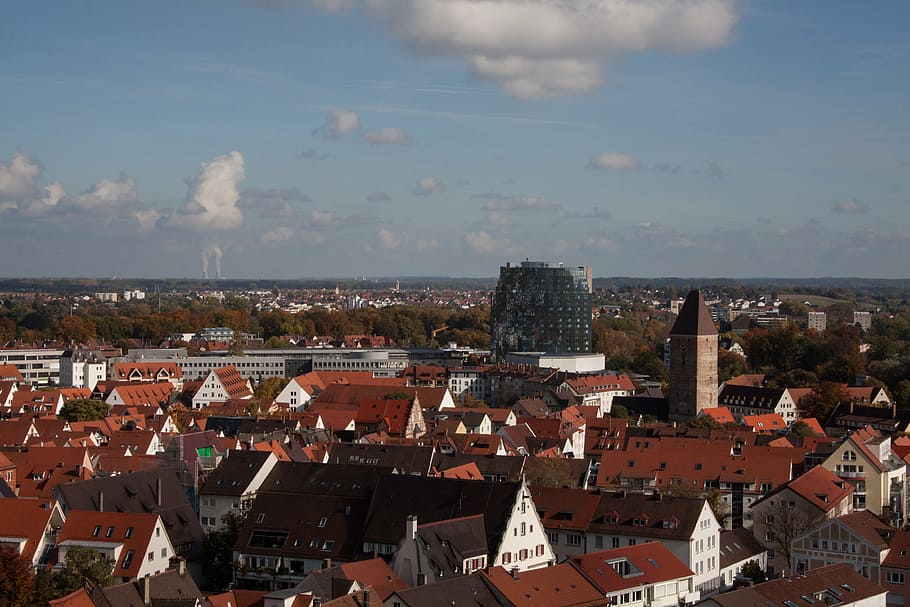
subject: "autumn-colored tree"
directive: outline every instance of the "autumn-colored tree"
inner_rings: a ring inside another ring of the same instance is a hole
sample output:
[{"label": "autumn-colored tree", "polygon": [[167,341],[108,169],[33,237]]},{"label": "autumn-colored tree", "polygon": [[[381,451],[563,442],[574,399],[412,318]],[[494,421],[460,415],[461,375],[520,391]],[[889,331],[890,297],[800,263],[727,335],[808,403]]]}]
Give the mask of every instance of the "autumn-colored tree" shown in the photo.
[{"label": "autumn-colored tree", "polygon": [[34,578],[32,571],[31,563],[10,547],[0,547],[0,607],[28,607],[31,603],[34,586]]},{"label": "autumn-colored tree", "polygon": [[254,397],[264,403],[269,403],[274,400],[287,384],[289,380],[279,377],[270,377],[264,379],[255,386],[254,391]]},{"label": "autumn-colored tree", "polygon": [[831,413],[838,404],[850,402],[851,397],[843,385],[835,382],[823,382],[800,401],[799,405],[801,417],[814,417],[822,421],[826,420]]}]

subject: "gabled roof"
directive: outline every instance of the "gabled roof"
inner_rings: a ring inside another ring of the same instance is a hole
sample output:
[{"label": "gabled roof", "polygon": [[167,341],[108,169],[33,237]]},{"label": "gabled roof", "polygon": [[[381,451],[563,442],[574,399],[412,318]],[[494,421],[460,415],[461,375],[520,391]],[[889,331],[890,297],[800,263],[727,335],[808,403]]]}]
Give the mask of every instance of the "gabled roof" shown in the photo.
[{"label": "gabled roof", "polygon": [[718,543],[719,547],[719,567],[722,569],[752,558],[766,551],[765,547],[756,540],[750,529],[738,527],[733,530],[722,529]]},{"label": "gabled roof", "polygon": [[698,290],[693,290],[688,294],[670,331],[670,335],[699,336],[716,336],[717,332],[713,320],[702,295]]},{"label": "gabled roof", "polygon": [[884,523],[873,514],[866,510],[860,510],[832,519],[827,524],[838,523],[844,526],[873,546],[877,547],[883,550],[888,548],[888,539],[898,530]]},{"label": "gabled roof", "polygon": [[414,514],[419,522],[427,523],[483,513],[488,546],[494,549],[499,546],[509,517],[517,501],[517,493],[520,489],[520,483],[479,481],[398,475],[387,475],[380,478],[373,495],[364,534],[364,541],[383,544],[397,545],[405,533],[406,514]]},{"label": "gabled roof", "polygon": [[540,487],[531,487],[532,496],[543,526],[548,529],[562,529],[584,531],[589,527],[597,511],[601,498],[594,492],[581,491],[577,489]]},{"label": "gabled roof", "polygon": [[160,518],[155,514],[70,510],[57,539],[58,546],[68,543],[82,544],[86,542],[117,544],[123,545],[113,571],[114,577],[136,577],[145,559],[146,549],[151,541],[155,528]]},{"label": "gabled roof", "polygon": [[[570,562],[597,586],[599,590],[605,594],[642,586],[686,578],[694,576],[692,570],[681,561],[659,542],[654,541],[631,546],[571,557]],[[625,562],[635,575],[628,575],[614,567],[622,568]]]},{"label": "gabled roof", "polygon": [[705,415],[709,416],[717,422],[723,424],[729,423],[733,424],[737,422],[728,407],[711,407],[702,409],[699,413],[699,415]]},{"label": "gabled roof", "polygon": [[56,506],[56,501],[48,502],[44,500],[21,498],[0,499],[0,537],[8,538],[23,539],[25,543],[20,550],[22,557],[31,562],[35,562],[36,550],[42,537],[49,529]]},{"label": "gabled roof", "polygon": [[779,413],[767,413],[758,415],[746,415],[743,417],[744,425],[754,429],[757,432],[768,432],[786,428],[787,424],[783,419]]},{"label": "gabled roof", "polygon": [[216,469],[210,473],[203,486],[200,490],[200,495],[211,495],[240,496],[249,489],[250,484],[263,467],[271,460],[270,455],[275,455],[265,451],[234,451],[227,457],[223,458]]},{"label": "gabled roof", "polygon": [[378,466],[391,467],[400,473],[426,475],[431,469],[435,450],[433,446],[407,445],[361,444],[335,442],[330,444],[327,453],[327,463]]},{"label": "gabled roof", "polygon": [[657,494],[651,495],[636,493],[614,492],[604,492],[599,498],[596,511],[588,530],[604,534],[645,536],[663,540],[681,540],[688,541],[696,531],[699,519],[706,503],[704,498],[673,496]]},{"label": "gabled roof", "polygon": [[462,573],[462,564],[464,559],[488,555],[488,547],[483,514],[467,516],[422,524],[418,523],[417,535],[423,546],[423,552],[435,569],[447,575],[451,572]]},{"label": "gabled roof", "polygon": [[602,606],[605,600],[601,592],[583,575],[569,563],[563,563],[558,565],[511,574],[502,567],[496,567],[483,571],[482,575],[515,607],[549,605],[584,607]]},{"label": "gabled roof", "polygon": [[252,392],[249,388],[249,383],[240,373],[234,365],[229,365],[213,369],[210,372],[216,376],[230,398],[248,398],[252,396]]},{"label": "gabled roof", "polygon": [[24,378],[16,366],[12,364],[2,364],[0,367],[0,380],[7,381],[23,382]]},{"label": "gabled roof", "polygon": [[158,382],[154,383],[127,384],[115,386],[111,391],[106,400],[111,401],[115,392],[125,404],[132,406],[149,405],[147,404],[160,405],[165,405],[169,402],[171,395],[175,390],[173,385],[169,382]]},{"label": "gabled roof", "polygon": [[58,486],[56,493],[67,510],[89,510],[96,511],[100,509],[99,496],[103,496],[103,512],[157,513],[161,515],[166,530],[177,553],[182,555],[185,550],[201,547],[202,528],[182,486],[171,469],[159,468],[110,477],[104,477]]},{"label": "gabled roof", "polygon": [[487,579],[479,571],[470,575],[451,578],[427,585],[414,587],[397,592],[403,603],[409,607],[438,607],[440,603],[440,597],[445,597],[449,601],[459,605],[475,607],[503,607],[503,603],[495,596]]},{"label": "gabled roof", "polygon": [[760,499],[762,501],[788,488],[810,503],[818,508],[823,512],[829,512],[853,493],[853,487],[839,478],[836,474],[826,469],[822,466],[815,466],[807,472]]},{"label": "gabled roof", "polygon": [[176,362],[170,361],[163,361],[161,362],[125,362],[113,364],[113,379],[124,381],[159,381],[163,379],[182,379],[182,369]]}]

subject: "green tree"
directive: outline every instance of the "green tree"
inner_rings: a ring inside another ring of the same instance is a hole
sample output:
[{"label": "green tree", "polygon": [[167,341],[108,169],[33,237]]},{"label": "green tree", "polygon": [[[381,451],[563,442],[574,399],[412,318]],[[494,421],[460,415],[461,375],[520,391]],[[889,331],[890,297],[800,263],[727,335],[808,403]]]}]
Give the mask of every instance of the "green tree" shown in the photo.
[{"label": "green tree", "polygon": [[709,415],[701,415],[689,421],[687,425],[691,428],[716,429],[721,429],[723,425]]},{"label": "green tree", "polygon": [[31,568],[31,564],[14,550],[8,547],[1,547],[0,552],[0,607],[27,607],[32,604],[32,595],[34,587],[34,579]]},{"label": "green tree", "polygon": [[766,572],[761,567],[759,560],[750,560],[741,566],[741,574],[756,583],[764,582],[767,578]]},{"label": "green tree", "polygon": [[617,404],[613,404],[610,411],[610,416],[613,418],[628,419],[630,414],[628,410],[625,406]]},{"label": "green tree", "polygon": [[902,379],[895,384],[892,390],[895,401],[899,407],[905,408],[910,407],[910,380],[906,379]]},{"label": "green tree", "polygon": [[85,582],[89,581],[97,586],[104,587],[111,585],[113,581],[112,574],[114,563],[99,552],[86,547],[74,546],[67,549],[63,567],[52,575],[50,582],[54,595],[58,598],[66,595],[82,587]]},{"label": "green tree", "polygon": [[792,434],[796,436],[807,437],[815,436],[816,434],[808,424],[803,421],[797,421],[792,423],[789,429],[790,434]]},{"label": "green tree", "polygon": [[244,523],[244,516],[236,513],[227,513],[221,518],[222,526],[217,529],[204,533],[202,547],[202,572],[207,590],[226,591],[233,580],[233,552],[240,530]]},{"label": "green tree", "polygon": [[72,422],[93,421],[102,419],[108,415],[110,408],[107,404],[99,400],[89,399],[74,399],[65,402],[60,411],[60,416],[68,421]]}]

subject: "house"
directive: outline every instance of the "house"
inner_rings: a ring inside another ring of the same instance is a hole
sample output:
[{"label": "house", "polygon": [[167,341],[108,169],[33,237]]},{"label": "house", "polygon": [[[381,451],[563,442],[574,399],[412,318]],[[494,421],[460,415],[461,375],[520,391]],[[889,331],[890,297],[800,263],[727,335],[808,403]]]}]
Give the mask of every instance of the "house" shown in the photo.
[{"label": "house", "polygon": [[63,567],[68,550],[76,546],[91,549],[101,553],[112,562],[112,576],[123,581],[127,581],[159,573],[167,569],[171,558],[175,556],[174,549],[164,528],[164,524],[157,514],[145,513],[105,512],[70,510],[57,538],[58,555],[56,567]]},{"label": "house", "polygon": [[36,571],[47,564],[55,547],[55,537],[57,532],[63,525],[65,518],[58,502],[23,498],[0,499],[0,547],[12,549],[25,560],[31,563]]},{"label": "house", "polygon": [[719,490],[722,502],[730,510],[730,517],[724,522],[727,529],[751,524],[746,515],[753,502],[776,487],[789,481],[803,465],[803,449],[791,447],[776,447],[748,444],[736,436],[731,440],[703,440],[673,437],[663,438],[627,436],[628,447],[624,450],[612,450],[603,452],[598,473],[597,486],[643,491],[663,490],[680,493]]},{"label": "house", "polygon": [[732,592],[716,595],[698,604],[701,607],[740,607],[767,606],[800,607],[806,605],[836,605],[840,607],[886,607],[886,590],[865,578],[846,565],[840,563],[805,572],[807,573],[771,580]]},{"label": "house", "polygon": [[613,375],[608,374],[600,375],[582,375],[566,379],[555,388],[559,398],[569,400],[571,404],[587,406],[596,406],[599,412],[598,417],[607,417],[612,409],[613,398],[617,396],[624,397],[634,395],[635,387],[630,377],[624,374]]},{"label": "house", "polygon": [[214,402],[222,402],[230,399],[245,400],[251,399],[253,395],[252,387],[249,381],[243,377],[234,365],[230,365],[210,370],[192,399],[192,409],[200,409]]},{"label": "house", "polygon": [[257,451],[233,451],[231,456],[223,459],[215,470],[209,475],[199,493],[199,514],[201,525],[206,532],[221,527],[223,518],[227,513],[241,514],[247,511],[259,488],[271,472],[278,460],[274,453]]},{"label": "house", "polygon": [[34,444],[25,452],[9,451],[4,454],[16,465],[16,476],[17,494],[21,497],[29,497],[47,500],[53,499],[56,487],[66,484],[70,484],[94,477],[94,467],[87,448],[75,447],[39,446]]},{"label": "house", "polygon": [[610,605],[627,605],[631,607],[677,607],[682,604],[690,604],[700,599],[700,593],[695,590],[693,571],[671,553],[664,545],[655,541],[632,546],[590,553],[572,557],[568,562],[586,577],[608,600]]},{"label": "house", "polygon": [[399,445],[365,444],[334,442],[329,445],[326,451],[324,463],[389,467],[400,474],[428,476],[433,468],[433,462],[436,451],[435,447],[431,445]]},{"label": "house", "polygon": [[718,406],[728,408],[734,416],[759,415],[770,413],[778,413],[788,425],[799,418],[799,413],[794,399],[787,389],[766,388],[727,382],[720,391],[718,395]]},{"label": "house", "polygon": [[334,599],[368,588],[382,602],[397,592],[405,589],[410,586],[399,578],[382,558],[375,558],[331,566],[311,572],[306,578],[295,586],[294,590],[308,593],[324,604]]},{"label": "house", "polygon": [[[845,563],[864,577],[876,583],[881,582],[881,565],[890,552],[889,542],[897,536],[910,533],[898,530],[884,523],[870,512],[864,510],[825,520],[793,539],[791,545],[791,570],[795,572],[806,572],[834,562]],[[905,538],[900,538],[902,544]]]},{"label": "house", "polygon": [[146,406],[151,405],[167,407],[175,392],[174,386],[170,382],[143,383],[115,384],[103,402],[114,407],[119,405],[134,406]]},{"label": "house", "polygon": [[[127,605],[157,607],[206,607],[210,604],[191,577],[186,572],[181,560],[176,569],[171,569],[130,581],[102,588],[88,583],[77,591],[50,603],[50,607],[105,607]],[[245,605],[249,607],[250,603],[235,603],[234,606]],[[213,607],[218,604],[212,603]]]},{"label": "house", "polygon": [[[786,555],[789,544],[797,534],[823,520],[847,514],[853,511],[853,487],[834,473],[820,466],[816,466],[807,472],[757,500],[752,506],[753,536],[770,550],[771,573],[790,568]],[[778,550],[784,553],[775,558]]]},{"label": "house", "polygon": [[763,571],[767,571],[768,561],[768,552],[762,544],[757,541],[749,530],[743,527],[732,530],[721,530],[719,544],[721,590],[730,588],[742,574],[744,564],[755,561]]},{"label": "house", "polygon": [[650,495],[616,491],[602,493],[594,515],[581,537],[560,536],[560,543],[581,543],[581,554],[591,551],[632,546],[653,541],[660,541],[683,563],[694,572],[694,590],[704,592],[717,588],[719,576],[719,535],[722,527],[707,501],[703,498],[664,495],[659,493]]},{"label": "house", "polygon": [[834,473],[854,488],[854,510],[869,509],[874,515],[891,517],[896,521],[900,519],[906,522],[906,462],[891,452],[891,439],[873,428],[866,426],[850,433],[820,465]]},{"label": "house", "polygon": [[413,516],[419,521],[430,523],[478,515],[483,516],[487,548],[486,563],[491,566],[500,565],[525,570],[544,567],[556,561],[536,511],[530,490],[524,482],[496,482],[394,475],[388,475],[380,478],[372,497],[363,536],[363,550],[365,554],[393,555],[407,534],[408,517]]},{"label": "house", "polygon": [[183,374],[181,366],[173,361],[161,361],[157,362],[117,362],[112,365],[112,379],[123,382],[161,383],[166,382],[171,383],[176,391],[181,391],[183,384]]},{"label": "house", "polygon": [[235,579],[238,587],[276,589],[295,585],[311,572],[321,568],[327,562],[349,562],[358,560],[362,555],[361,533],[369,504],[368,500],[344,495],[326,495],[268,491],[261,489],[252,504],[235,543],[233,561],[239,565],[235,570]]},{"label": "house", "polygon": [[393,557],[392,568],[396,575],[411,586],[417,586],[436,583],[454,576],[469,575],[486,567],[489,553],[483,513],[469,516],[449,519],[419,525],[416,515],[408,515],[405,528],[406,532]]},{"label": "house", "polygon": [[109,513],[113,512],[132,513],[153,513],[161,516],[165,530],[177,555],[190,560],[197,558],[201,551],[202,531],[199,521],[183,487],[171,469],[159,468],[134,472],[130,474],[98,478],[57,486],[54,492],[67,517],[71,511],[82,510]]}]

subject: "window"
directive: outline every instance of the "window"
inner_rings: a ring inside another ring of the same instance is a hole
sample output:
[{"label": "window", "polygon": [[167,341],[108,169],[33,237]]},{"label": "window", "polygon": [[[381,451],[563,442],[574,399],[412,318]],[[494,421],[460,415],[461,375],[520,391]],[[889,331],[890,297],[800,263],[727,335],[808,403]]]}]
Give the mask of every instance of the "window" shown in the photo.
[{"label": "window", "polygon": [[521,534],[522,536],[526,535],[527,531],[525,522],[521,522],[520,526],[521,528]]},{"label": "window", "polygon": [[106,531],[105,536],[105,537],[109,538],[113,536],[114,530],[115,529],[113,526],[109,526]]},{"label": "window", "polygon": [[581,546],[581,539],[582,539],[580,534],[566,534],[566,544],[570,546]]},{"label": "window", "polygon": [[263,522],[265,517],[265,513],[261,513],[257,515],[256,523],[261,523]]},{"label": "window", "polygon": [[167,554],[167,550],[166,548],[162,548],[161,551],[161,558],[166,558]]},{"label": "window", "polygon": [[99,534],[101,530],[101,526],[100,525],[96,525],[92,533],[93,538],[94,537],[98,537]]},{"label": "window", "polygon": [[502,562],[503,564],[507,564],[511,563],[511,554],[512,553],[508,552],[507,553],[503,553],[502,558]]},{"label": "window", "polygon": [[147,556],[147,560],[150,562],[154,560],[154,551],[150,551]]},{"label": "window", "polygon": [[322,550],[325,551],[331,551],[334,547],[335,541],[333,540],[327,540],[323,543]]},{"label": "window", "polygon": [[134,530],[134,528],[132,527],[128,527],[125,532],[124,538],[129,539],[131,536]]},{"label": "window", "polygon": [[128,569],[134,556],[134,550],[128,550],[122,562],[121,567],[124,569]]},{"label": "window", "polygon": [[544,545],[539,543],[536,547],[535,551],[535,555],[538,556],[542,556],[544,553]]},{"label": "window", "polygon": [[558,544],[559,537],[559,533],[557,532],[548,532],[547,535],[548,539],[551,544]]},{"label": "window", "polygon": [[318,527],[325,527],[327,523],[327,517],[321,517],[319,523],[318,522]]},{"label": "window", "polygon": [[886,574],[886,582],[894,584],[904,584],[904,573],[898,572],[894,572],[888,571]]},{"label": "window", "polygon": [[612,548],[616,548],[620,547],[620,538],[618,537],[613,537],[612,540]]}]

